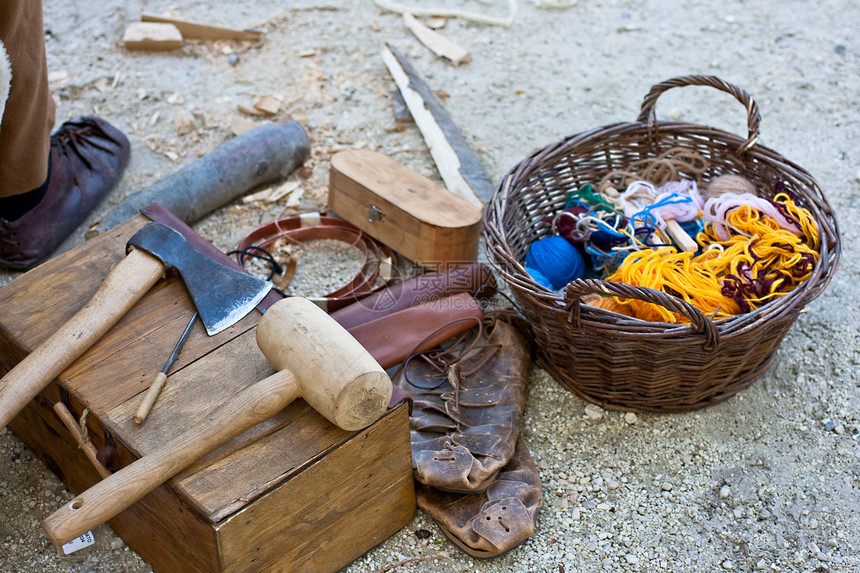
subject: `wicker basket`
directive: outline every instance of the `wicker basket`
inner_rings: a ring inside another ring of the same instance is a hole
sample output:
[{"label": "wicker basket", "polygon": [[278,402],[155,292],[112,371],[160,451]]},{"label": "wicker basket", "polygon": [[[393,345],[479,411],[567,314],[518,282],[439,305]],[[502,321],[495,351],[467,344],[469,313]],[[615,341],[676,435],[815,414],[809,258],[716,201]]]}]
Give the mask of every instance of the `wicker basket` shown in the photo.
[{"label": "wicker basket", "polygon": [[[565,387],[602,407],[623,411],[680,412],[708,406],[732,396],[763,374],[772,362],[781,341],[806,304],[818,297],[830,281],[840,255],[840,241],[836,220],[816,181],[802,168],[758,143],[760,117],[757,106],[748,93],[713,76],[684,76],[656,84],[645,98],[636,122],[609,125],[575,135],[532,153],[507,174],[485,210],[485,238],[489,257],[497,273],[509,284],[517,307],[531,325],[541,364]],[[563,298],[539,285],[526,273],[521,262],[533,241],[553,234],[550,225],[543,221],[563,209],[567,194],[587,183],[596,183],[609,172],[622,169],[634,161],[652,157],[677,146],[700,152],[710,162],[704,180],[731,173],[743,175],[761,190],[772,189],[778,180],[796,196],[797,203],[810,211],[817,222],[821,239],[820,256],[811,276],[789,294],[772,301],[750,313],[713,321],[688,303],[656,290],[582,278],[568,284]],[[749,134],[746,139],[707,126],[655,120],[656,99],[669,88],[693,86],[710,86],[733,95],[746,109]],[[691,325],[647,322],[579,303],[581,296],[594,293],[615,294],[658,304],[689,318]]]}]

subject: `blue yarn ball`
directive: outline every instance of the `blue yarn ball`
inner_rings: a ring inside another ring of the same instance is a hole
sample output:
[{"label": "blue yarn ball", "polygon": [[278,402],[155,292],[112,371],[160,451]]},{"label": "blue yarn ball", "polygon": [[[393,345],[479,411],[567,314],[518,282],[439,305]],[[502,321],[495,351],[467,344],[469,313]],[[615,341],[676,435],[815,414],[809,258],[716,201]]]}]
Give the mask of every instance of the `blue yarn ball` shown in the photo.
[{"label": "blue yarn ball", "polygon": [[[525,258],[525,265],[536,282],[553,290],[558,290],[572,280],[583,276],[585,269],[585,262],[581,253],[570,243],[561,236],[553,236],[540,239],[532,244]],[[534,275],[539,274],[541,279],[546,279],[546,284]]]},{"label": "blue yarn ball", "polygon": [[550,290],[554,290],[549,280],[543,273],[538,270],[526,265],[525,268],[526,272],[531,276],[533,280],[542,286]]}]

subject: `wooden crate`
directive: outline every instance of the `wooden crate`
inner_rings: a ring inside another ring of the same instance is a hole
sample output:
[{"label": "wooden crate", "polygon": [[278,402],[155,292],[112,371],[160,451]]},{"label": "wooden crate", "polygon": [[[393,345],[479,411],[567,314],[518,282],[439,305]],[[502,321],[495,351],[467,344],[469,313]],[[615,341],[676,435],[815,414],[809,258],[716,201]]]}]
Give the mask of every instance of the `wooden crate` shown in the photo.
[{"label": "wooden crate", "polygon": [[448,190],[383,154],[368,150],[349,150],[336,153],[331,160],[330,183],[328,202],[330,210],[376,239],[417,263],[432,269],[444,269],[458,263],[474,262],[477,258],[479,239],[482,229],[482,214],[480,210]]},{"label": "wooden crate", "polygon": [[[403,403],[392,408],[376,423],[360,432],[347,432],[334,426],[299,399],[276,416],[256,426],[201,459],[109,522],[120,537],[158,572],[294,571],[337,571],[390,536],[411,520],[415,511],[407,406]],[[77,419],[88,408],[87,429],[96,448],[111,442],[116,446],[108,466],[115,471],[160,446],[243,388],[274,372],[256,345],[254,329],[261,315],[256,310],[228,330],[209,338],[199,321],[170,373],[166,387],[145,424],[138,426],[131,419],[151,378],[160,370],[194,308],[180,280],[171,277],[160,282],[87,353],[60,375],[10,423],[9,427],[76,494],[96,483],[100,478],[52,410],[54,402],[65,401]],[[147,221],[139,216],[21,276],[0,289],[0,361],[4,374],[85,304],[114,263],[124,256],[125,241]]]}]

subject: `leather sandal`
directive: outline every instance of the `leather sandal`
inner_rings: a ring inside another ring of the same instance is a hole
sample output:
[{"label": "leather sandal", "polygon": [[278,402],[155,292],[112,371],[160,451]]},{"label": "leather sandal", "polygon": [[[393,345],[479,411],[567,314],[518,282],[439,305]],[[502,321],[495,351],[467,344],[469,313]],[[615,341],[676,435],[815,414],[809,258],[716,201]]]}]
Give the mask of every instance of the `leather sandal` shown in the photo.
[{"label": "leather sandal", "polygon": [[530,346],[519,330],[503,320],[492,320],[467,332],[471,340],[460,339],[444,348],[412,356],[405,364],[396,383],[414,400],[410,425],[415,479],[422,484],[457,493],[472,493],[485,490],[513,456],[524,410],[531,363]]},{"label": "leather sandal", "polygon": [[539,512],[543,503],[541,482],[537,468],[529,451],[523,440],[518,438],[514,456],[485,492],[463,495],[445,491],[419,484],[416,489],[417,503],[437,524],[445,535],[461,549],[473,557],[490,558],[504,554],[526,540],[534,533]]}]

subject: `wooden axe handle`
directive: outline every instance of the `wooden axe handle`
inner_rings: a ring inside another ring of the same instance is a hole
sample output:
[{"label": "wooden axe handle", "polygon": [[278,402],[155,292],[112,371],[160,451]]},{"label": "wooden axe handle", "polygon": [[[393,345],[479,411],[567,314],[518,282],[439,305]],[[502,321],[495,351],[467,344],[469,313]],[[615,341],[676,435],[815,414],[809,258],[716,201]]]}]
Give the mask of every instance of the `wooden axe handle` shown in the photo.
[{"label": "wooden axe handle", "polygon": [[67,322],[3,377],[0,381],[0,428],[5,427],[35,396],[97,341],[164,275],[164,266],[158,259],[141,250],[133,250],[114,267],[88,303]]},{"label": "wooden axe handle", "polygon": [[294,375],[289,370],[282,370],[269,377],[246,388],[176,438],[101,481],[72,500],[43,521],[42,525],[49,539],[56,545],[64,544],[112,518],[151,491],[190,465],[205,454],[251,427],[273,416],[301,394]]}]

